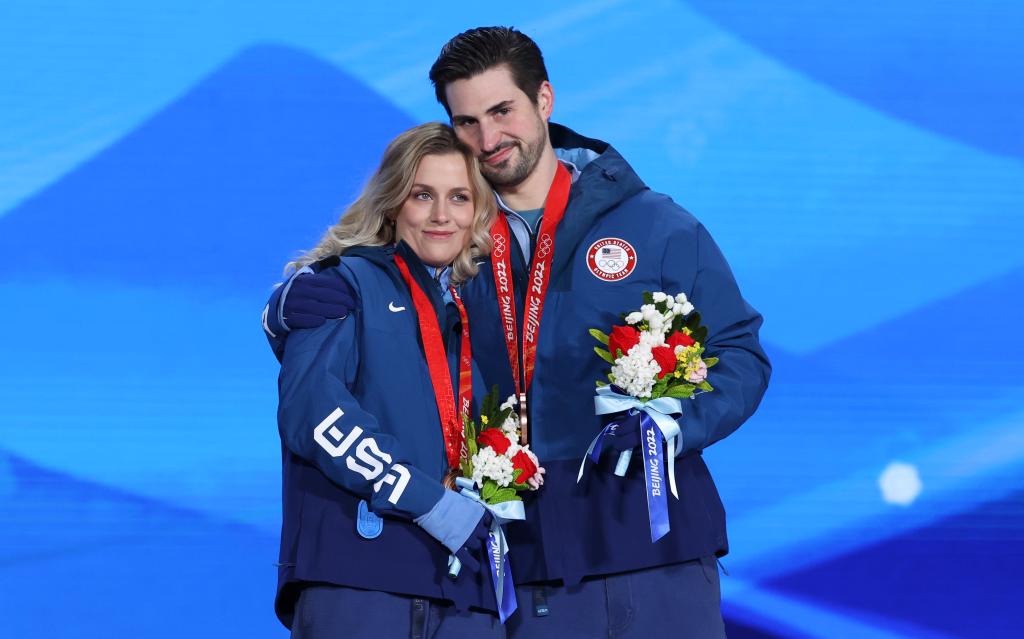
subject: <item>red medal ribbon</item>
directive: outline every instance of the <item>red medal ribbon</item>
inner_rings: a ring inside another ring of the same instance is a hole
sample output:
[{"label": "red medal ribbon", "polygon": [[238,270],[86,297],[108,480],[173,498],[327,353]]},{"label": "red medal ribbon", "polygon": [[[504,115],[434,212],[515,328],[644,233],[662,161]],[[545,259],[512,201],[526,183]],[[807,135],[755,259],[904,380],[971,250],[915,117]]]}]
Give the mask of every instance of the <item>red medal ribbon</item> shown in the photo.
[{"label": "red medal ribbon", "polygon": [[[523,442],[527,440],[526,421],[527,417],[526,394],[530,387],[535,367],[540,325],[554,252],[555,231],[566,210],[572,181],[571,173],[558,161],[554,178],[545,203],[543,219],[529,270],[530,277],[526,298],[522,340],[517,340],[515,299],[510,256],[512,238],[508,223],[504,215],[499,214],[491,230],[493,246],[492,255],[493,273],[509,359],[514,379],[516,392],[520,400],[520,414]],[[520,343],[522,348],[522,384],[520,380]]]},{"label": "red medal ribbon", "polygon": [[458,469],[465,449],[463,419],[468,417],[472,393],[472,362],[468,318],[462,302],[454,288],[450,288],[462,321],[462,335],[459,365],[459,401],[456,405],[447,359],[445,345],[433,306],[427,296],[413,278],[404,259],[396,253],[393,258],[411,293],[439,415],[449,468]]}]

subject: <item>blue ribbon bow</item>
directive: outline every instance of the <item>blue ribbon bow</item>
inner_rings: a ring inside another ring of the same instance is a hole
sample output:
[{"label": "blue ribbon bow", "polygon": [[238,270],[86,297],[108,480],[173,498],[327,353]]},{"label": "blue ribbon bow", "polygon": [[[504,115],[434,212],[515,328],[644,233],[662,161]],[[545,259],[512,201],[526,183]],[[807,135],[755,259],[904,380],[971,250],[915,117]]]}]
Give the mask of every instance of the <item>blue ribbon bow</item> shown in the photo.
[{"label": "blue ribbon bow", "polygon": [[[500,622],[504,623],[517,609],[517,603],[511,571],[507,561],[508,545],[502,526],[512,521],[525,520],[525,509],[522,500],[514,500],[491,505],[482,500],[471,479],[459,476],[455,481],[460,493],[480,503],[492,516],[488,545],[488,562],[491,567],[492,582],[495,592]],[[459,560],[453,556],[449,557],[449,574],[457,575],[461,567]]]},{"label": "blue ribbon bow", "polygon": [[[598,415],[626,413],[626,421],[610,422],[592,441],[580,465],[577,482],[581,481],[588,456],[596,463],[600,456],[605,439],[615,436],[618,429],[625,427],[637,428],[641,434],[640,446],[643,458],[649,516],[652,542],[657,541],[670,531],[666,497],[662,488],[666,473],[671,494],[678,499],[674,470],[675,455],[681,434],[677,421],[670,415],[682,413],[681,401],[676,398],[660,398],[646,402],[617,392],[609,386],[597,388],[595,400],[595,408]],[[614,474],[624,476],[632,455],[632,449],[620,453]],[[667,448],[666,455],[662,456],[662,440]]]}]

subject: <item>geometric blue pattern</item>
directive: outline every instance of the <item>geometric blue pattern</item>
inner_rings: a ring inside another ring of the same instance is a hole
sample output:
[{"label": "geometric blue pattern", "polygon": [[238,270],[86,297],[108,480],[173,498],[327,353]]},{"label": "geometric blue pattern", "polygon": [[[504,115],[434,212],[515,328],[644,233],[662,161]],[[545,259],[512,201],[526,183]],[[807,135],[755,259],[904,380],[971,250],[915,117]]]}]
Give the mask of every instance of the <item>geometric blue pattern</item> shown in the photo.
[{"label": "geometric blue pattern", "polygon": [[[766,317],[763,338],[775,367],[771,387],[756,417],[705,454],[728,510],[731,549],[722,595],[731,637],[1002,637],[1020,627],[1024,536],[1024,252],[1024,148],[1022,7],[997,1],[823,6],[794,0],[764,4],[723,1],[521,3],[499,10],[484,4],[390,2],[354,11],[343,3],[313,2],[300,9],[269,2],[54,3],[14,0],[0,14],[0,333],[6,336],[0,359],[0,635],[45,637],[226,635],[284,637],[271,610],[280,519],[280,451],[275,421],[277,368],[259,328],[259,311],[284,262],[313,243],[365,181],[389,138],[416,122],[444,118],[425,76],[440,44],[463,28],[512,23],[538,39],[555,86],[555,121],[614,144],[653,188],[667,193],[705,222],[727,255],[746,296]],[[879,477],[891,463],[910,465],[920,476],[921,493],[904,506],[884,500]]]}]

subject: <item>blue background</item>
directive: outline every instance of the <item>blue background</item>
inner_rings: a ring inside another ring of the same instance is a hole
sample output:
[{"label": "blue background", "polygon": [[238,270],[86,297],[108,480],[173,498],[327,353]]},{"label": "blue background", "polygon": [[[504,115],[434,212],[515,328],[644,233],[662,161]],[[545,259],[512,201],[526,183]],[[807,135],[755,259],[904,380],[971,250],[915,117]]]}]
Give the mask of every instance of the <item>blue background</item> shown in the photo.
[{"label": "blue background", "polygon": [[[763,338],[776,366],[771,388],[756,417],[706,454],[728,510],[731,544],[723,605],[732,637],[1006,637],[1020,631],[1024,567],[1024,195],[1024,4],[1006,1],[870,3],[570,0],[553,5],[523,2],[505,10],[459,3],[376,2],[356,11],[336,2],[6,2],[0,15],[0,636],[287,636],[272,614],[279,521],[279,445],[275,425],[276,366],[259,329],[259,312],[286,259],[311,246],[367,177],[388,138],[414,123],[444,118],[425,75],[443,41],[469,26],[512,23],[535,38],[545,53],[556,94],[555,120],[614,144],[652,187],[668,193],[698,216],[721,244],[748,299],[766,316]],[[883,476],[894,462],[922,482],[901,504],[884,498]]]}]

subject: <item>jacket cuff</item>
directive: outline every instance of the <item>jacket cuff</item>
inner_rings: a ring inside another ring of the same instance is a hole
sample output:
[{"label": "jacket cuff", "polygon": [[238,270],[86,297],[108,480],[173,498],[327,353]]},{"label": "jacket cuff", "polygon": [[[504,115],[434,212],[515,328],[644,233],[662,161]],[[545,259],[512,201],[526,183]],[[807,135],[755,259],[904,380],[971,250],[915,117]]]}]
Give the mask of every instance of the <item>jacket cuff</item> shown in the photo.
[{"label": "jacket cuff", "polygon": [[425,531],[444,545],[454,554],[463,546],[485,513],[484,508],[478,502],[445,488],[443,495],[430,511],[414,520]]}]

